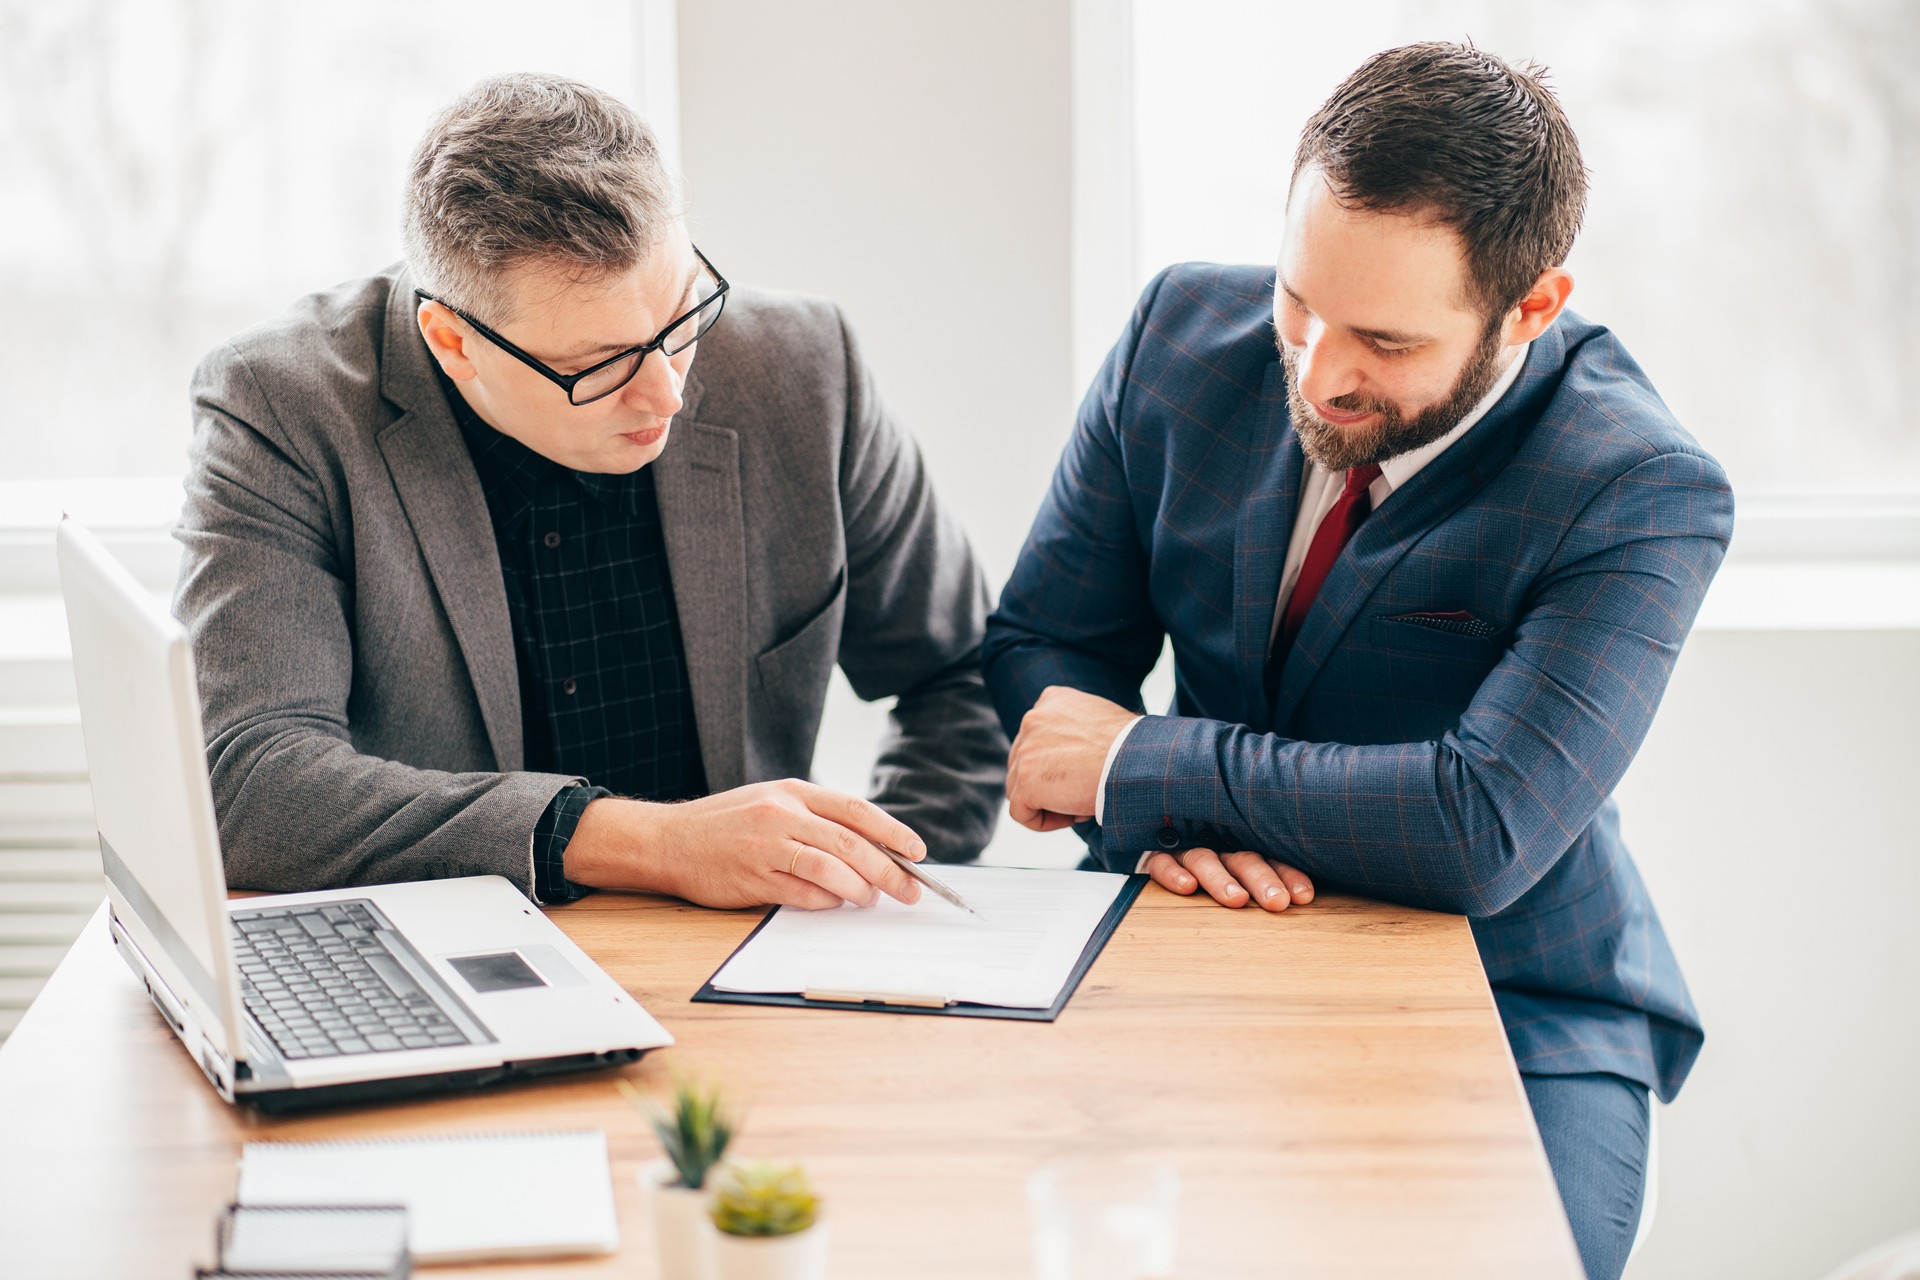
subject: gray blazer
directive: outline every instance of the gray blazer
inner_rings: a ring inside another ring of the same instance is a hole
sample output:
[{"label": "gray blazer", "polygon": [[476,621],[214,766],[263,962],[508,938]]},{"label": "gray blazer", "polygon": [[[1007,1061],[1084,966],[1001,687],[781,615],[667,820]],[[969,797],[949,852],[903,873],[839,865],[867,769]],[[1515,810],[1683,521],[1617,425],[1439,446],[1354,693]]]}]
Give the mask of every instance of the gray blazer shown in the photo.
[{"label": "gray blazer", "polygon": [[[196,428],[179,537],[186,551],[174,608],[192,637],[226,871],[233,886],[290,891],[384,881],[496,872],[532,890],[531,832],[566,776],[525,772],[517,668],[498,554],[481,486],[415,323],[411,278],[399,267],[304,299],[283,316],[208,355],[193,381]],[[959,523],[937,501],[918,451],[884,408],[838,308],[824,300],[736,288],[719,325],[702,340],[656,481],[707,781],[714,791],[808,772],[831,670],[837,661],[863,699],[898,696],[872,779],[872,798],[921,833],[936,859],[971,859],[990,837],[1003,783],[1006,746],[977,667],[988,596]]]}]

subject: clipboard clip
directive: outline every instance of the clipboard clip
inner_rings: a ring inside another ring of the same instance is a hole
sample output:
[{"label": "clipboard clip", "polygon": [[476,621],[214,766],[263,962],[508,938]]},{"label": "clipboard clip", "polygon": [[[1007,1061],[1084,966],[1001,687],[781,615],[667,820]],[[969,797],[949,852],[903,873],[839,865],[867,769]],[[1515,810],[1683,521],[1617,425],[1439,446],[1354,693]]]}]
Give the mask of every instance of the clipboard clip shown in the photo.
[{"label": "clipboard clip", "polygon": [[931,1008],[947,1008],[955,1003],[952,997],[902,992],[870,992],[815,988],[807,988],[801,994],[806,1000],[830,1003],[859,1004],[875,1004]]}]

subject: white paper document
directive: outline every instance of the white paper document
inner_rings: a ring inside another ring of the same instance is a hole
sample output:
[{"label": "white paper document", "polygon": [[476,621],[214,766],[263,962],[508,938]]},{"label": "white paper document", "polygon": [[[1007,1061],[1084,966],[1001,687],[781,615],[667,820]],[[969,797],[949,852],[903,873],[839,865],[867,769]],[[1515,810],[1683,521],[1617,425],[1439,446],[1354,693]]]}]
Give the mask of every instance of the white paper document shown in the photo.
[{"label": "white paper document", "polygon": [[1116,873],[942,865],[928,868],[979,913],[979,922],[923,889],[920,902],[908,906],[884,896],[870,909],[849,905],[814,912],[784,906],[713,976],[712,985],[718,991],[757,994],[799,994],[810,991],[856,992],[878,997],[926,997],[1010,1008],[1035,1009],[1053,1006],[1097,926],[1129,879]]}]

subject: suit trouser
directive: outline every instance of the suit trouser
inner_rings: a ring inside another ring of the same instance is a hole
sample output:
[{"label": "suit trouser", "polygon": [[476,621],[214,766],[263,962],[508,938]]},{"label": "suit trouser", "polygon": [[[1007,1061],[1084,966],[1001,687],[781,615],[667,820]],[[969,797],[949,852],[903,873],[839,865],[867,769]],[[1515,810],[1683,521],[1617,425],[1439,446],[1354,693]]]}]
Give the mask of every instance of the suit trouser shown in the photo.
[{"label": "suit trouser", "polygon": [[1522,1079],[1589,1280],[1619,1280],[1637,1232],[1645,1189],[1649,1140],[1649,1096],[1646,1086],[1609,1073],[1552,1076],[1523,1074]]}]

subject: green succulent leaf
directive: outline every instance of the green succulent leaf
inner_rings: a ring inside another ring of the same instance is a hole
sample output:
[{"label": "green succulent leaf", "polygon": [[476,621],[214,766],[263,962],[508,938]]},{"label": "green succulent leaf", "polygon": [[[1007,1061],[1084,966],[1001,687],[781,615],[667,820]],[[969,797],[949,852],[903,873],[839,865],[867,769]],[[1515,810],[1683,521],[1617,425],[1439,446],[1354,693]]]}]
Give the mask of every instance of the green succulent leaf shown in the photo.
[{"label": "green succulent leaf", "polygon": [[797,1164],[762,1160],[726,1165],[717,1177],[710,1215],[717,1229],[730,1235],[764,1237],[794,1234],[812,1226],[818,1217],[819,1202],[804,1171]]},{"label": "green succulent leaf", "polygon": [[616,1084],[648,1121],[677,1174],[679,1185],[698,1190],[704,1186],[710,1170],[721,1161],[734,1133],[733,1119],[722,1102],[718,1086],[703,1088],[697,1081],[675,1076],[671,1106],[664,1109],[649,1102],[624,1079]]}]

